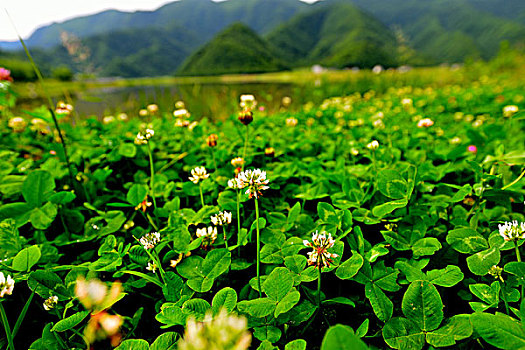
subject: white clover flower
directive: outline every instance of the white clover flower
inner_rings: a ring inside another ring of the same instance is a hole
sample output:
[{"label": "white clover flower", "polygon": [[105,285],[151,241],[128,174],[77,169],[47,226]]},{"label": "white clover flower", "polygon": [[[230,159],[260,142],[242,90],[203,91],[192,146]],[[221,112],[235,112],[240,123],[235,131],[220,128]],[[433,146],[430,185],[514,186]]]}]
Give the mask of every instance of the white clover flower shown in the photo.
[{"label": "white clover flower", "polygon": [[217,227],[215,226],[216,227],[208,226],[210,227],[197,229],[196,234],[197,237],[201,237],[203,238],[202,245],[205,247],[209,246],[213,244],[217,238]]},{"label": "white clover flower", "polygon": [[58,297],[56,296],[51,296],[45,300],[43,304],[43,306],[46,311],[50,311],[51,310],[55,307],[58,302]]},{"label": "white clover flower", "polygon": [[0,298],[3,298],[5,294],[10,295],[11,295],[14,288],[15,280],[9,275],[8,274],[6,278],[2,272],[0,272]]},{"label": "white clover flower", "polygon": [[229,313],[225,309],[221,309],[217,315],[213,316],[211,312],[206,313],[203,321],[199,322],[195,320],[193,316],[188,317],[184,337],[178,343],[178,350],[244,350],[248,349],[251,343],[251,333],[247,329],[248,325],[245,317]]},{"label": "white clover flower", "polygon": [[371,141],[373,142],[368,143],[366,147],[371,150],[377,150],[379,146],[379,142],[376,140]]},{"label": "white clover flower", "polygon": [[138,145],[147,144],[150,139],[154,136],[154,130],[149,128],[144,131],[140,131],[137,135],[135,139],[134,143]]},{"label": "white clover flower", "polygon": [[318,268],[329,267],[332,259],[338,257],[338,255],[333,253],[328,252],[328,249],[333,247],[336,241],[332,238],[330,233],[326,236],[327,232],[323,231],[319,234],[317,230],[312,236],[312,242],[307,240],[303,240],[303,244],[314,249],[310,252],[308,252],[308,265],[314,265]]},{"label": "white clover flower", "polygon": [[519,225],[517,220],[511,222],[507,222],[498,225],[500,235],[503,237],[505,241],[516,241],[520,239],[525,239],[525,222],[521,222]]},{"label": "white clover flower", "polygon": [[409,98],[405,98],[401,100],[401,104],[404,106],[412,106],[413,102],[412,99]]},{"label": "white clover flower", "polygon": [[152,272],[152,273],[156,273],[156,271],[158,267],[155,262],[151,263],[152,262],[148,262],[148,264],[146,268],[148,270]]},{"label": "white clover flower", "polygon": [[239,189],[243,189],[239,187],[240,184],[237,178],[233,178],[229,180],[228,181],[228,187],[231,189],[235,189],[235,190]]},{"label": "white clover flower", "polygon": [[385,125],[383,121],[381,120],[383,119],[377,119],[372,122],[373,127],[377,129],[384,129],[385,127]]},{"label": "white clover flower", "polygon": [[292,117],[286,119],[286,126],[291,127],[295,127],[297,125],[298,121],[296,118]]},{"label": "white clover flower", "polygon": [[152,232],[147,234],[140,238],[139,243],[143,246],[145,250],[152,249],[154,248],[156,244],[160,242],[160,233],[156,232]]},{"label": "white clover flower", "polygon": [[236,157],[231,160],[231,165],[234,167],[239,168],[243,166],[244,164],[245,163],[243,158],[241,157]]},{"label": "white clover flower", "polygon": [[181,108],[174,111],[173,114],[175,118],[189,118],[190,116],[189,111],[183,108]]},{"label": "white clover flower", "polygon": [[189,177],[190,182],[191,181],[195,184],[197,184],[200,180],[204,180],[209,177],[209,175],[204,167],[200,166],[202,167],[197,167],[191,170],[192,177]]},{"label": "white clover flower", "polygon": [[225,211],[223,212],[219,212],[219,213],[215,215],[210,217],[211,220],[214,225],[222,226],[228,224],[230,224],[232,219],[232,213],[230,212]]},{"label": "white clover flower", "polygon": [[241,189],[247,188],[246,193],[251,198],[255,196],[257,198],[262,195],[261,191],[270,188],[266,185],[270,182],[266,177],[266,172],[259,169],[251,169],[243,172],[239,173],[237,179],[239,183],[238,188]]},{"label": "white clover flower", "polygon": [[519,109],[518,106],[514,105],[508,105],[504,107],[503,108],[503,113],[504,117],[510,117],[516,113],[517,113]]},{"label": "white clover flower", "polygon": [[462,141],[460,137],[455,136],[454,138],[453,136],[452,140],[451,138],[449,142],[452,144],[458,144],[462,142],[460,141]]},{"label": "white clover flower", "polygon": [[424,127],[426,128],[431,126],[435,123],[429,118],[425,118],[420,120],[419,121],[417,125],[418,128],[422,128]]}]

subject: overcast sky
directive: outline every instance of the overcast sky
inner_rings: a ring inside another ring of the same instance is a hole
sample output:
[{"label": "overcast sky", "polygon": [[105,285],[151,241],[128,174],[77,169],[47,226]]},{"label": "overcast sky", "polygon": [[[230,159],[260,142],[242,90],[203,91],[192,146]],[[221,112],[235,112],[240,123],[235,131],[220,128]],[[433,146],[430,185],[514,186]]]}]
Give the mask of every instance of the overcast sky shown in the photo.
[{"label": "overcast sky", "polygon": [[[0,0],[0,41],[8,41],[17,40],[17,35],[3,9],[7,9],[20,35],[25,39],[30,36],[33,31],[39,27],[56,22],[61,22],[65,20],[80,16],[92,14],[109,9],[117,9],[122,11],[153,10],[174,0]],[[301,0],[307,2],[312,2],[317,0]]]}]

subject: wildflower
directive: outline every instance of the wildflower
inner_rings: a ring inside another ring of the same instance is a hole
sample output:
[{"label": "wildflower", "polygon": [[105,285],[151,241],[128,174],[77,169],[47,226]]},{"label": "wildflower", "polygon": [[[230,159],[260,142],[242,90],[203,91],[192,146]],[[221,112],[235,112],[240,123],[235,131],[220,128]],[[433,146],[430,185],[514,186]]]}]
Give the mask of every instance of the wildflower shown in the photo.
[{"label": "wildflower", "polygon": [[230,224],[232,219],[232,213],[230,212],[225,211],[223,212],[219,212],[219,213],[215,215],[210,217],[211,220],[214,225],[217,225],[222,226],[226,224]]},{"label": "wildflower", "polygon": [[184,109],[185,107],[185,103],[182,101],[177,101],[175,104],[175,108],[178,109]]},{"label": "wildflower", "polygon": [[413,103],[412,99],[408,98],[404,98],[401,100],[401,104],[405,107],[411,107]]},{"label": "wildflower", "polygon": [[156,244],[160,242],[160,233],[156,232],[152,232],[147,234],[140,238],[139,243],[143,246],[145,250],[152,249],[154,248]]},{"label": "wildflower", "polygon": [[381,120],[383,119],[377,119],[372,122],[373,127],[377,129],[384,129],[385,127],[385,125],[383,121]]},{"label": "wildflower", "polygon": [[188,178],[191,181],[195,184],[199,184],[197,183],[201,180],[204,180],[209,177],[209,175],[204,167],[200,166],[202,167],[197,167],[191,170],[191,172],[192,176]]},{"label": "wildflower", "polygon": [[368,143],[366,147],[371,150],[377,150],[379,146],[379,144],[377,140],[373,140],[372,142]]},{"label": "wildflower", "polygon": [[140,203],[135,207],[135,210],[143,210],[141,211],[146,212],[146,209],[152,205],[152,202],[148,202],[148,198],[146,194],[146,198]]},{"label": "wildflower", "polygon": [[191,123],[187,120],[183,119],[176,119],[175,124],[173,124],[177,127],[188,127],[190,124]]},{"label": "wildflower", "polygon": [[435,123],[429,118],[425,118],[420,120],[419,121],[417,125],[418,128],[422,128],[424,127],[426,128],[431,126]]},{"label": "wildflower", "polygon": [[12,117],[8,122],[8,127],[12,128],[14,132],[20,132],[24,131],[27,124],[25,120],[23,118],[19,117]]},{"label": "wildflower", "polygon": [[120,333],[120,328],[123,323],[122,317],[118,315],[112,315],[105,311],[102,311],[95,314],[91,314],[90,320],[89,320],[84,332],[84,335],[89,344],[99,341],[104,340],[109,338],[111,345],[115,348],[120,342],[122,337]]},{"label": "wildflower", "polygon": [[207,138],[207,144],[209,147],[213,147],[217,146],[218,136],[217,134],[210,134]]},{"label": "wildflower", "polygon": [[250,170],[252,169],[239,173],[237,178],[239,182],[238,188],[241,189],[247,188],[246,193],[251,198],[255,196],[257,198],[262,195],[261,191],[270,188],[266,185],[270,182],[266,177],[266,172],[259,169]]},{"label": "wildflower", "polygon": [[298,121],[296,118],[292,117],[286,119],[286,125],[289,127],[295,127],[297,125]]},{"label": "wildflower", "polygon": [[137,135],[135,139],[134,143],[138,145],[147,144],[150,139],[154,136],[154,130],[152,129],[148,128],[144,131],[140,131]]},{"label": "wildflower", "polygon": [[104,125],[105,124],[109,124],[115,121],[115,117],[113,116],[105,116],[102,121]]},{"label": "wildflower", "polygon": [[317,230],[312,236],[312,242],[307,240],[303,240],[303,244],[314,249],[310,252],[308,252],[308,265],[314,265],[318,268],[329,267],[332,259],[338,257],[338,255],[333,253],[328,252],[328,249],[333,247],[336,241],[332,238],[330,233],[326,236],[327,232],[323,231],[319,234]]},{"label": "wildflower", "polygon": [[182,108],[180,109],[178,109],[173,112],[174,117],[179,118],[188,118],[190,117],[190,113],[186,109]]},{"label": "wildflower", "polygon": [[456,136],[457,137],[455,137],[449,140],[451,141],[448,141],[452,144],[457,144],[461,143],[461,138]]},{"label": "wildflower", "polygon": [[120,113],[117,117],[118,120],[121,121],[127,121],[129,118],[127,114],[125,113]]},{"label": "wildflower", "polygon": [[209,226],[211,227],[197,229],[196,234],[197,237],[203,237],[202,244],[205,248],[213,244],[217,238],[217,227],[215,227]]},{"label": "wildflower", "polygon": [[0,272],[0,298],[3,298],[5,294],[10,295],[11,295],[14,288],[14,284],[15,282],[10,275],[6,275],[8,276],[6,278],[2,272]]},{"label": "wildflower", "polygon": [[231,160],[231,165],[236,168],[238,168],[242,167],[245,163],[244,159],[241,157],[236,157]]},{"label": "wildflower", "polygon": [[123,226],[124,230],[128,230],[132,228],[135,224],[134,221],[130,220],[126,222]]},{"label": "wildflower", "polygon": [[73,106],[70,104],[66,104],[65,102],[61,101],[60,100],[57,104],[55,111],[56,114],[65,115],[69,115],[73,110]]},{"label": "wildflower", "polygon": [[113,283],[109,292],[107,285],[98,279],[91,279],[87,281],[82,277],[78,277],[76,282],[75,291],[76,296],[86,309],[102,310],[111,307],[119,298],[121,291],[121,284],[118,282]]},{"label": "wildflower", "polygon": [[0,67],[0,81],[13,81],[12,77],[10,76],[11,72],[11,71],[2,67]]},{"label": "wildflower", "polygon": [[525,222],[517,223],[519,222],[515,220],[511,222],[507,222],[498,225],[500,235],[504,238],[505,241],[516,241],[520,239],[525,239]]},{"label": "wildflower", "polygon": [[42,119],[38,118],[33,118],[30,123],[31,125],[30,127],[32,131],[42,133],[40,134],[46,135],[50,133],[50,129],[48,124]]},{"label": "wildflower", "polygon": [[254,95],[248,94],[244,94],[240,96],[240,104],[239,104],[241,108],[249,110],[253,109],[257,105],[257,101],[255,99]]},{"label": "wildflower", "polygon": [[292,100],[289,96],[284,96],[281,101],[281,102],[284,107],[288,107],[291,104]]},{"label": "wildflower", "polygon": [[503,108],[503,116],[506,117],[510,117],[519,111],[518,106],[514,105],[508,105],[504,107]]},{"label": "wildflower", "polygon": [[269,148],[265,148],[265,155],[271,157],[273,157],[275,154],[275,149],[272,147],[267,147]]},{"label": "wildflower", "polygon": [[152,262],[148,262],[148,264],[146,268],[148,270],[152,272],[152,273],[156,273],[156,271],[158,267],[155,262],[151,263]]},{"label": "wildflower", "polygon": [[241,123],[245,125],[249,125],[253,120],[253,113],[249,110],[245,109],[240,112],[238,118]]},{"label": "wildflower", "polygon": [[238,178],[233,178],[229,180],[228,181],[228,187],[231,189],[242,189],[239,186],[240,183],[239,182],[237,179]]},{"label": "wildflower", "polygon": [[180,253],[176,259],[171,259],[170,262],[170,267],[174,268],[181,262],[184,255],[182,254],[184,253]]},{"label": "wildflower", "polygon": [[477,147],[474,145],[470,145],[467,147],[467,151],[471,153],[477,153]]},{"label": "wildflower", "polygon": [[359,150],[353,147],[350,149],[350,153],[354,156],[360,155],[359,154]]},{"label": "wildflower", "polygon": [[49,311],[55,307],[58,302],[58,297],[56,296],[51,296],[45,300],[43,304],[44,309],[47,311]]},{"label": "wildflower", "polygon": [[232,350],[244,350],[248,349],[251,343],[251,334],[247,329],[248,324],[245,317],[233,314],[229,314],[225,309],[221,309],[219,313],[214,317],[209,311],[201,322],[196,321],[192,315],[187,320],[184,338],[178,342],[178,350],[213,350],[217,349]]},{"label": "wildflower", "polygon": [[151,114],[155,114],[157,113],[159,108],[158,109],[158,105],[154,104],[149,104],[146,108],[149,113]]},{"label": "wildflower", "polygon": [[488,271],[488,273],[496,279],[498,279],[503,283],[504,281],[502,277],[503,268],[497,266],[497,265],[493,265]]},{"label": "wildflower", "polygon": [[146,109],[140,109],[139,111],[139,115],[140,117],[144,117],[148,115],[148,110]]}]

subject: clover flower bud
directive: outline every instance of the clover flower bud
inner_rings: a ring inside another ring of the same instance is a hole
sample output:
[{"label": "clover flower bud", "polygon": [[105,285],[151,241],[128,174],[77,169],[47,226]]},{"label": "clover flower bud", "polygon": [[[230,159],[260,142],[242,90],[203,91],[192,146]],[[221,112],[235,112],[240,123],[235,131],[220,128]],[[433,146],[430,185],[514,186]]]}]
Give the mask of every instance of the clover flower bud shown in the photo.
[{"label": "clover flower bud", "polygon": [[217,134],[210,134],[207,138],[207,145],[210,147],[215,147],[217,146],[218,136]]},{"label": "clover flower bud", "polygon": [[243,109],[239,114],[238,118],[241,123],[245,125],[249,125],[253,120],[253,115],[252,111],[247,109]]}]

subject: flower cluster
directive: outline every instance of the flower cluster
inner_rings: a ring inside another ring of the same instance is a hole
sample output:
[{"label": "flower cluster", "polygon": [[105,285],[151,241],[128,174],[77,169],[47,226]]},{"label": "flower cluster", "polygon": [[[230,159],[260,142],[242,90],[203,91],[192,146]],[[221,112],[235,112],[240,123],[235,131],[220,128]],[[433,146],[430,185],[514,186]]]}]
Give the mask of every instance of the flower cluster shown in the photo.
[{"label": "flower cluster", "polygon": [[215,147],[217,146],[218,136],[217,134],[210,134],[207,138],[207,145],[210,147]]},{"label": "flower cluster", "polygon": [[140,145],[147,144],[150,139],[154,136],[154,130],[149,128],[148,128],[144,130],[146,131],[140,131],[137,135],[134,142],[135,144]]},{"label": "flower cluster", "polygon": [[109,339],[112,346],[115,347],[121,342],[122,336],[120,333],[120,328],[123,323],[122,317],[118,315],[112,315],[105,311],[94,314],[92,314],[85,329],[84,335],[89,344],[102,340]]},{"label": "flower cluster", "polygon": [[140,203],[135,207],[135,210],[143,210],[141,211],[146,212],[146,209],[152,205],[152,204],[153,203],[148,201],[148,197],[146,195],[146,198]]},{"label": "flower cluster", "polygon": [[9,275],[8,274],[6,278],[2,272],[0,272],[0,298],[3,298],[5,294],[10,295],[11,295],[14,288],[15,280]]},{"label": "flower cluster", "polygon": [[12,117],[8,122],[8,127],[10,127],[15,132],[21,132],[25,130],[27,124],[25,120],[23,118],[19,117]]},{"label": "flower cluster", "polygon": [[251,334],[247,329],[247,322],[246,318],[232,314],[228,314],[226,310],[222,309],[216,316],[212,316],[211,312],[207,313],[202,322],[198,322],[192,317],[188,317],[184,338],[179,341],[178,346],[179,350],[214,350],[218,349],[225,350],[243,350],[248,349],[251,343]]},{"label": "flower cluster", "polygon": [[13,80],[11,76],[10,77],[11,71],[2,67],[0,67],[0,81],[7,81],[11,82]]},{"label": "flower cluster", "polygon": [[500,235],[503,237],[505,241],[516,241],[520,239],[525,239],[525,222],[521,222],[519,225],[517,220],[511,222],[507,222],[498,225]]},{"label": "flower cluster", "polygon": [[160,242],[160,233],[156,232],[150,232],[152,233],[147,233],[147,234],[140,238],[139,243],[143,246],[145,250],[152,249],[153,249],[158,242]]},{"label": "flower cluster", "polygon": [[56,114],[63,115],[69,115],[73,110],[73,106],[70,104],[66,104],[65,102],[61,101],[60,100],[57,104],[55,111]]},{"label": "flower cluster", "polygon": [[82,277],[79,277],[76,281],[75,294],[86,309],[92,309],[96,312],[109,308],[120,299],[121,290],[121,284],[117,282],[113,283],[109,292],[107,285],[98,279],[91,279],[87,281]]},{"label": "flower cluster", "polygon": [[417,125],[418,128],[427,128],[433,125],[434,123],[432,119],[428,118],[420,119]]},{"label": "flower cluster", "polygon": [[312,236],[312,242],[307,240],[303,240],[303,244],[314,249],[310,252],[308,252],[308,265],[314,265],[318,268],[329,267],[332,259],[338,257],[338,255],[327,251],[335,245],[335,241],[329,232],[327,237],[327,232],[323,231],[319,234],[317,230]]},{"label": "flower cluster", "polygon": [[379,142],[376,140],[371,141],[373,142],[368,143],[366,147],[371,150],[377,150],[379,147]]},{"label": "flower cluster", "polygon": [[239,187],[239,183],[240,184],[237,178],[233,178],[229,180],[228,181],[228,188],[237,190],[242,188]]},{"label": "flower cluster", "polygon": [[270,188],[266,185],[270,182],[266,177],[266,172],[259,169],[250,169],[243,172],[239,173],[237,178],[238,184],[238,188],[241,189],[247,188],[245,193],[249,195],[250,198],[254,197],[257,198],[262,195],[261,191]]},{"label": "flower cluster", "polygon": [[194,184],[198,184],[200,180],[204,180],[208,178],[210,176],[209,175],[204,167],[200,166],[202,167],[197,167],[191,170],[192,177],[191,175],[189,178],[189,180],[193,182]]},{"label": "flower cluster", "polygon": [[152,272],[153,273],[155,273],[158,267],[156,263],[155,262],[151,263],[153,262],[148,262],[148,264],[146,268],[146,270],[148,270]]},{"label": "flower cluster", "polygon": [[286,119],[286,125],[289,127],[295,127],[297,125],[298,121],[296,118],[292,117]]},{"label": "flower cluster", "polygon": [[43,304],[43,306],[46,311],[50,311],[51,310],[55,307],[58,302],[58,297],[56,296],[51,296],[45,300]]},{"label": "flower cluster", "polygon": [[202,246],[205,247],[211,246],[215,241],[217,238],[217,227],[215,227],[209,226],[211,227],[199,228],[197,229],[196,234],[197,237],[201,237],[203,238],[202,242]]},{"label": "flower cluster", "polygon": [[514,105],[508,105],[504,107],[503,108],[503,116],[506,117],[510,117],[519,111],[519,110],[518,106]]},{"label": "flower cluster", "polygon": [[232,213],[230,212],[225,211],[223,212],[219,212],[219,213],[215,215],[210,217],[211,220],[214,225],[222,226],[228,224],[230,224],[232,219]]}]

